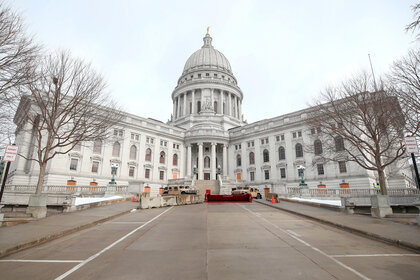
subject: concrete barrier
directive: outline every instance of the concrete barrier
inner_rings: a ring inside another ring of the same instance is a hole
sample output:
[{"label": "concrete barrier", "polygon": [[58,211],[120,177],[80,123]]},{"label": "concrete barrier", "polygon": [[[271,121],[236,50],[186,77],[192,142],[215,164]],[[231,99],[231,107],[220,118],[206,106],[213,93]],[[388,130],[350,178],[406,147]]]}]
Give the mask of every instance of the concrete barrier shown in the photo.
[{"label": "concrete barrier", "polygon": [[199,195],[188,195],[168,196],[164,196],[150,197],[150,193],[142,193],[140,196],[139,208],[144,209],[157,208],[169,206],[184,205],[191,204],[200,203],[202,202],[200,199]]}]

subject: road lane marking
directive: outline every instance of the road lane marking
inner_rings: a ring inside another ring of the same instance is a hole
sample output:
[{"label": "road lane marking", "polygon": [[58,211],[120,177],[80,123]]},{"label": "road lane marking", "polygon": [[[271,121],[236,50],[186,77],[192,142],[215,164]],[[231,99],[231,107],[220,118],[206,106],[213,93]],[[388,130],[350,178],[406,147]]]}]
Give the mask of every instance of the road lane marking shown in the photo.
[{"label": "road lane marking", "polygon": [[[301,243],[307,246],[321,254],[330,259],[344,268],[352,272],[358,276],[362,279],[367,280],[371,280],[371,279],[352,268],[339,261],[333,257],[327,254],[321,250],[311,245],[300,238],[279,227],[266,219],[264,217],[260,217],[256,216],[271,225],[277,228],[281,231],[300,242]],[[252,214],[254,214],[255,213],[242,205],[238,205],[241,207]]]},{"label": "road lane marking", "polygon": [[56,278],[54,279],[57,280],[61,280],[68,276],[72,273],[76,271],[86,264],[93,260],[119,243],[139,230],[145,226],[158,218],[173,208],[173,206],[168,209],[153,218],[142,225],[133,230],[113,243],[97,253],[88,258],[63,274]]},{"label": "road lane marking", "polygon": [[80,263],[84,261],[82,260],[39,260],[21,259],[8,259],[4,260],[0,260],[0,262],[21,262],[38,263]]},{"label": "road lane marking", "polygon": [[419,257],[420,255],[420,254],[359,254],[355,255],[331,255],[331,257],[393,257],[408,256]]},{"label": "road lane marking", "polygon": [[297,237],[301,237],[302,236],[297,233],[291,230],[285,230],[288,232],[293,235]]},{"label": "road lane marking", "polygon": [[144,222],[109,222],[106,224],[142,224],[146,222]]}]

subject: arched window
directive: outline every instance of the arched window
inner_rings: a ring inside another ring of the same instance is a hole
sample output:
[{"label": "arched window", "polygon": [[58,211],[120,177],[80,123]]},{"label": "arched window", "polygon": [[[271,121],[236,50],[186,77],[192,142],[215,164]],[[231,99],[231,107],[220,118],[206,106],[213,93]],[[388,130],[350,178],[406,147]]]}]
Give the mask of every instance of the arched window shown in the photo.
[{"label": "arched window", "polygon": [[302,157],[303,157],[303,152],[302,145],[298,143],[298,144],[295,145],[296,156],[297,158]]},{"label": "arched window", "polygon": [[120,155],[120,144],[119,142],[115,142],[113,146],[112,156],[115,157],[119,157]]},{"label": "arched window", "polygon": [[285,150],[283,146],[280,146],[278,150],[279,154],[279,160],[285,160]]},{"label": "arched window", "polygon": [[100,140],[96,140],[94,141],[93,152],[95,154],[101,154],[102,145],[102,141]]},{"label": "arched window", "polygon": [[173,157],[173,165],[176,166],[178,165],[178,158],[177,154],[174,154]]},{"label": "arched window", "polygon": [[314,143],[314,151],[315,155],[321,155],[323,153],[322,144],[320,140],[315,140]]},{"label": "arched window", "polygon": [[236,158],[236,162],[238,167],[241,166],[241,155],[238,154]]},{"label": "arched window", "polygon": [[263,161],[265,162],[269,162],[269,153],[267,149],[266,148],[263,152]]},{"label": "arched window", "polygon": [[255,156],[253,152],[250,152],[249,155],[249,161],[250,165],[256,164],[255,163]]},{"label": "arched window", "polygon": [[198,114],[201,110],[201,101],[198,101],[197,104],[197,112]]},{"label": "arched window", "polygon": [[336,138],[335,136],[335,147],[337,152],[342,151],[344,151],[344,141],[342,137],[341,136],[337,136]]},{"label": "arched window", "polygon": [[217,113],[218,113],[217,109],[217,105],[218,105],[217,101],[214,101],[214,112]]},{"label": "arched window", "polygon": [[210,168],[210,159],[207,155],[204,159],[204,168]]},{"label": "arched window", "polygon": [[151,161],[152,152],[150,148],[147,148],[146,151],[145,157],[145,161]]},{"label": "arched window", "polygon": [[161,150],[160,155],[159,163],[164,164],[165,162],[165,153],[166,152],[162,151]]},{"label": "arched window", "polygon": [[132,145],[130,149],[130,158],[131,160],[135,160],[137,155],[137,149],[135,145]]}]

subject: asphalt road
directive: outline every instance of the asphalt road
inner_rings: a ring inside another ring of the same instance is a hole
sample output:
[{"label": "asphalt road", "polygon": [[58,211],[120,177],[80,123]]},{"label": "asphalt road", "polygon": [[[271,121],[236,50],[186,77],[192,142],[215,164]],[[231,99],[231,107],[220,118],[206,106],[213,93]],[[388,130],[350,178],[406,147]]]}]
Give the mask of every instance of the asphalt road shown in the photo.
[{"label": "asphalt road", "polygon": [[222,203],[218,204],[203,204],[137,211],[96,226],[28,250],[17,253],[0,260],[0,279],[260,279],[420,279],[420,255],[409,251],[358,236],[256,203]]}]

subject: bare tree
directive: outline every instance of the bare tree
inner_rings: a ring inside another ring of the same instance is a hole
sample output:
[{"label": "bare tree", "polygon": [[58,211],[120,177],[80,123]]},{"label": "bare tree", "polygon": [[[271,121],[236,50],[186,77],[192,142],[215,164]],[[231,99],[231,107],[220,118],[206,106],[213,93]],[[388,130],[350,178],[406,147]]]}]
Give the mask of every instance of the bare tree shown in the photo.
[{"label": "bare tree", "polygon": [[26,35],[25,28],[21,18],[16,12],[12,11],[9,7],[5,7],[3,3],[0,3],[0,151],[4,148],[3,144],[11,142],[14,134],[13,116],[19,99],[18,97],[21,91],[21,88],[29,83],[33,80],[36,61],[40,51],[40,47],[34,44],[32,39]]},{"label": "bare tree", "polygon": [[[420,24],[420,4],[416,4],[411,7],[413,14],[414,21],[408,24],[405,29],[406,31],[407,32],[412,31],[413,33],[419,28]],[[417,34],[415,38],[420,39],[420,34]]]},{"label": "bare tree", "polygon": [[41,193],[47,163],[58,154],[66,154],[82,142],[104,139],[108,136],[108,128],[114,125],[121,119],[122,115],[116,108],[115,104],[106,92],[106,84],[102,76],[94,71],[91,66],[80,59],[72,58],[69,52],[63,51],[46,56],[38,68],[38,78],[32,83],[27,86],[31,94],[22,98],[15,119],[19,129],[31,129],[34,143],[29,143],[29,146],[34,145],[34,155],[20,155],[26,159],[35,161],[39,164],[40,170],[36,191],[36,195]]},{"label": "bare tree", "polygon": [[390,72],[388,75],[389,83],[389,91],[393,92],[394,95],[398,97],[400,103],[406,117],[406,129],[405,133],[411,136],[420,136],[420,49],[411,49],[406,56],[394,62],[391,67]]},{"label": "bare tree", "polygon": [[377,172],[382,194],[387,194],[387,187],[384,169],[404,156],[405,149],[403,143],[404,116],[395,96],[384,90],[383,83],[379,83],[379,88],[376,88],[372,79],[368,74],[362,73],[336,87],[329,87],[322,92],[315,102],[315,106],[308,116],[308,124],[311,129],[317,129],[315,138],[314,147],[315,158],[339,162],[353,161],[364,169]]}]

